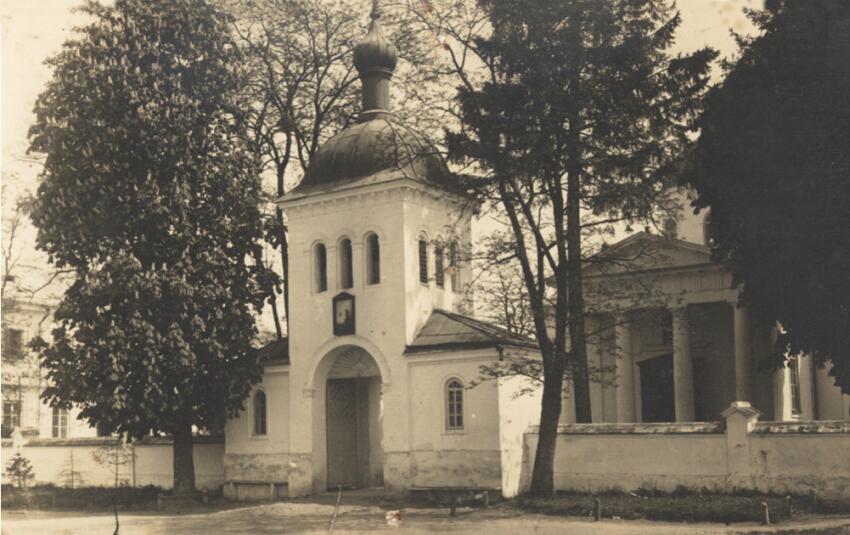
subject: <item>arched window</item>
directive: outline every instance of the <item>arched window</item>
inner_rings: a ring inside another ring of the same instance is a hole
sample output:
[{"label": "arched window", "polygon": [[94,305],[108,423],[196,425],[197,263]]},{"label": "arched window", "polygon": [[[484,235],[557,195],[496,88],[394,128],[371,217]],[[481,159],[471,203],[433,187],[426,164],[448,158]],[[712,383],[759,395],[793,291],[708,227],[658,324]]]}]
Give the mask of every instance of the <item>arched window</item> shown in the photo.
[{"label": "arched window", "polygon": [[421,237],[418,242],[419,277],[420,282],[424,284],[428,284],[428,251],[427,240]]},{"label": "arched window", "polygon": [[339,247],[339,266],[340,272],[339,276],[340,284],[340,288],[345,289],[349,289],[353,287],[353,280],[352,243],[348,238],[341,240]]},{"label": "arched window", "polygon": [[327,291],[327,253],[325,245],[321,243],[317,243],[314,247],[314,288],[317,293]]},{"label": "arched window", "polygon": [[442,288],[444,285],[445,274],[444,271],[444,247],[442,243],[438,242],[435,247],[435,281],[437,286]]},{"label": "arched window", "polygon": [[378,234],[370,233],[366,239],[366,256],[367,284],[379,284],[381,279],[380,262],[380,246]]},{"label": "arched window", "polygon": [[459,379],[453,378],[448,381],[445,388],[446,404],[446,430],[460,430],[464,428],[463,413],[463,398],[464,388],[462,383]]},{"label": "arched window", "polygon": [[663,230],[664,234],[667,238],[673,239],[677,238],[678,232],[678,227],[676,219],[672,218],[667,218],[664,222]]},{"label": "arched window", "polygon": [[267,435],[267,400],[265,392],[259,389],[255,394],[253,404],[254,428],[254,435]]},{"label": "arched window", "polygon": [[67,438],[68,432],[68,413],[66,409],[57,407],[53,407],[52,414],[52,438]]},{"label": "arched window", "polygon": [[457,242],[450,242],[449,251],[449,256],[451,279],[451,286],[453,291],[458,291],[460,288],[460,267],[458,247]]}]

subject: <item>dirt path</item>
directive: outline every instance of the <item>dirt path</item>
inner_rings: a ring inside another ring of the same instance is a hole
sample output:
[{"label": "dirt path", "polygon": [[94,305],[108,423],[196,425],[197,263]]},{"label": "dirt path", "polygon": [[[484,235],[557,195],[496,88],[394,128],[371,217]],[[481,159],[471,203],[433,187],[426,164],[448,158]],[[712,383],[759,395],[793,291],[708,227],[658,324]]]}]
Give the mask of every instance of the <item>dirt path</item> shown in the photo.
[{"label": "dirt path", "polygon": [[[740,524],[730,527],[705,524],[684,524],[613,521],[593,522],[577,519],[524,514],[511,510],[497,509],[489,511],[460,510],[457,517],[449,518],[446,509],[405,509],[401,510],[402,524],[398,526],[387,525],[385,508],[362,505],[340,506],[334,527],[334,534],[354,533],[363,534],[375,532],[471,534],[475,533],[521,535],[532,534],[606,534],[643,535],[687,534],[706,535],[752,532],[763,528],[755,525]],[[233,535],[239,534],[327,533],[334,508],[330,505],[310,503],[275,503],[202,514],[180,515],[129,515],[121,517],[120,535],[222,534]],[[35,514],[3,514],[3,535],[71,535],[112,534],[115,527],[114,518],[108,515],[90,516],[48,516]],[[844,525],[850,534],[850,518],[821,520],[769,529],[773,533],[778,529],[801,528],[816,529]]]}]

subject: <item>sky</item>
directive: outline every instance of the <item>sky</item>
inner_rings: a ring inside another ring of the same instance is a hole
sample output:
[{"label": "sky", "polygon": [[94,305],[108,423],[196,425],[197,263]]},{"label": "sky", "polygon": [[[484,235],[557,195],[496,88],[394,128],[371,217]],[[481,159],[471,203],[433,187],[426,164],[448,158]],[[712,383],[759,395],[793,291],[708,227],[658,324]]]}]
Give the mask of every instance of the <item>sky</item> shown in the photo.
[{"label": "sky", "polygon": [[[85,15],[74,12],[74,7],[81,4],[80,0],[3,0],[0,4],[0,84],[2,91],[0,102],[0,160],[5,190],[2,209],[3,219],[8,218],[13,203],[8,201],[25,192],[32,192],[36,188],[39,165],[26,156],[28,129],[34,118],[32,111],[37,96],[51,76],[51,69],[44,64],[45,59],[57,53],[63,42],[71,37],[73,27],[85,23]],[[678,0],[677,5],[683,19],[677,35],[675,50],[685,52],[694,50],[707,45],[717,49],[723,58],[735,54],[735,45],[730,30],[746,33],[753,31],[743,12],[744,7],[761,8],[764,0]],[[34,266],[43,265],[44,260],[34,249],[34,232],[29,228],[15,245],[22,250],[22,263]]]}]

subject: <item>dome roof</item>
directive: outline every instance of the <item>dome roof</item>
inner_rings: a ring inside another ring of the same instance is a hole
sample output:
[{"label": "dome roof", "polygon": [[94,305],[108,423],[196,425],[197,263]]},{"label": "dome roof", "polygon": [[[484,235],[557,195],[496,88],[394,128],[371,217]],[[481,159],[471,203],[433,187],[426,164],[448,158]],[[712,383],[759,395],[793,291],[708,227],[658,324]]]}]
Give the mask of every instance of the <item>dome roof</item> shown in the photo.
[{"label": "dome roof", "polygon": [[385,117],[376,117],[349,127],[327,141],[320,147],[307,170],[299,189],[325,184],[346,182],[385,171],[399,171],[408,177],[428,180],[441,185],[450,185],[450,173],[443,158],[432,144],[422,135]]},{"label": "dome roof", "polygon": [[363,108],[358,123],[344,130],[324,143],[314,156],[298,189],[301,193],[320,185],[339,185],[383,172],[397,171],[403,176],[425,180],[451,189],[450,173],[443,158],[425,137],[412,130],[393,121],[389,106],[390,81],[398,59],[396,47],[382,35],[379,23],[380,11],[377,0],[373,0],[370,26],[366,36],[354,49],[354,62],[363,83]]}]

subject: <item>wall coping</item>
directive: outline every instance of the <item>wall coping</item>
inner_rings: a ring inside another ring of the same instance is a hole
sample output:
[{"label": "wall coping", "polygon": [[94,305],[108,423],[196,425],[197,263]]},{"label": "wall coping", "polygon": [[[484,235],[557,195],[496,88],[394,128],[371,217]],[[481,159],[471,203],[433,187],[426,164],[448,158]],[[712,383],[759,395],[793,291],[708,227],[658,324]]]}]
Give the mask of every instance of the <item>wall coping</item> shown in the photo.
[{"label": "wall coping", "polygon": [[[725,422],[677,422],[673,423],[602,423],[580,424],[558,424],[558,435],[577,435],[634,434],[638,435],[655,434],[721,434],[725,432]],[[751,433],[756,434],[850,434],[850,421],[832,420],[820,421],[771,421],[755,422]],[[539,434],[539,426],[529,426],[525,434]]]},{"label": "wall coping", "polygon": [[759,434],[850,434],[850,422],[847,421],[832,420],[828,421],[774,421],[756,422],[751,433]]},{"label": "wall coping", "polygon": [[[75,446],[79,447],[88,446],[114,446],[122,444],[121,438],[114,436],[107,436],[103,437],[48,438],[36,438],[27,440],[21,445],[29,447],[62,447]],[[173,442],[170,436],[148,436],[132,442],[132,444],[141,446],[148,445],[172,445]],[[193,437],[193,444],[224,444],[224,437],[220,435],[208,436],[210,435],[197,435]],[[11,447],[13,444],[13,439],[3,439],[2,447]]]},{"label": "wall coping", "polygon": [[55,447],[78,446],[114,446],[122,443],[119,437],[108,437],[89,437],[67,438],[42,438],[30,439],[23,444],[28,447]]},{"label": "wall coping", "polygon": [[[581,424],[559,424],[558,429],[558,434],[593,435],[598,434],[722,434],[726,425],[722,422],[678,422],[676,423],[603,423]],[[527,432],[529,434],[539,434],[539,426],[530,426]]]},{"label": "wall coping", "polygon": [[[171,436],[147,436],[133,442],[136,445],[172,445],[173,443]],[[201,444],[224,444],[224,437],[221,435],[194,435],[192,440],[194,445]]]}]

